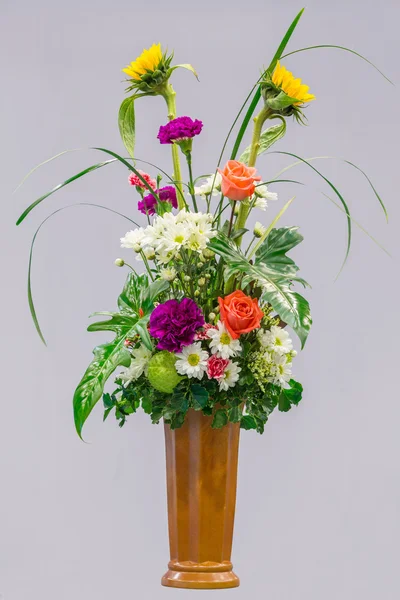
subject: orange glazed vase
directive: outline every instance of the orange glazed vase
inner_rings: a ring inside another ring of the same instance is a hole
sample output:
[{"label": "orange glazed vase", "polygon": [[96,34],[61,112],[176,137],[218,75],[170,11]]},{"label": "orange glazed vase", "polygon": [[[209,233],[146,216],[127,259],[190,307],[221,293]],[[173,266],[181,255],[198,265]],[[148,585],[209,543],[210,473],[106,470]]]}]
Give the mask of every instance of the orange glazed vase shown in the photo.
[{"label": "orange glazed vase", "polygon": [[232,571],[231,555],[236,497],[238,455],[240,423],[231,423],[220,429],[211,429],[212,418],[204,416],[201,411],[195,411],[191,409],[187,414],[184,426],[173,431],[165,423],[168,514],[170,550],[170,560],[167,573],[162,577],[162,585],[172,587],[196,589],[219,589],[239,586],[240,580]]}]

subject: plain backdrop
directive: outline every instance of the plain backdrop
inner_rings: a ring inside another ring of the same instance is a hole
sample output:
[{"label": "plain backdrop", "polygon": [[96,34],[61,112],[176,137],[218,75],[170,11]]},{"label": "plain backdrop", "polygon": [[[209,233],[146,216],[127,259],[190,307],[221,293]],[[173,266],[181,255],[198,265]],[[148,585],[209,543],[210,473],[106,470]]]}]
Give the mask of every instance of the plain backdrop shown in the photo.
[{"label": "plain backdrop", "polygon": [[[1,343],[0,482],[0,595],[3,600],[82,600],[192,598],[200,592],[160,588],[160,580],[168,561],[163,429],[138,412],[121,431],[111,417],[103,426],[101,406],[95,408],[84,433],[91,444],[82,444],[74,430],[71,402],[73,391],[91,358],[91,349],[107,337],[86,332],[90,314],[97,310],[113,310],[126,274],[112,263],[118,255],[133,260],[129,251],[119,249],[119,239],[129,228],[124,219],[98,209],[79,206],[59,213],[43,226],[36,242],[32,271],[34,299],[48,347],[40,342],[30,318],[25,290],[30,242],[39,223],[54,210],[78,202],[95,202],[136,217],[136,199],[124,167],[116,163],[89,175],[49,198],[17,229],[14,222],[27,205],[56,184],[105,157],[87,147],[100,145],[123,153],[115,118],[124,94],[122,67],[155,41],[175,50],[175,63],[192,63],[199,73],[200,83],[184,69],[173,74],[179,112],[204,120],[204,131],[195,141],[194,168],[197,174],[213,171],[228,128],[263,65],[267,65],[300,4],[294,0],[268,1],[92,0],[1,0],[0,62],[1,68]],[[399,244],[399,117],[398,90],[358,57],[336,50],[321,49],[294,55],[284,63],[308,84],[318,99],[307,108],[308,127],[292,124],[277,148],[307,157],[334,156],[314,163],[343,192],[355,219],[391,253],[391,259],[355,225],[350,259],[338,280],[334,281],[345,253],[346,225],[344,215],[324,195],[334,193],[308,166],[296,167],[286,175],[308,185],[278,184],[279,202],[256,217],[268,224],[287,199],[297,196],[281,223],[299,225],[306,241],[293,253],[312,289],[307,292],[315,322],[305,349],[294,362],[295,377],[305,385],[302,405],[288,414],[273,414],[263,436],[250,432],[242,433],[233,562],[243,584],[236,590],[214,592],[212,597],[265,598],[276,600],[398,600],[398,590],[400,476],[399,471]],[[348,46],[367,56],[395,82],[399,80],[398,5],[396,1],[342,0],[311,0],[290,44],[290,50],[321,43]],[[156,139],[158,127],[166,121],[166,108],[160,97],[137,102],[137,155],[171,171],[169,153]],[[258,167],[265,180],[293,161],[290,157],[270,154],[259,159]],[[389,208],[389,226],[364,176],[339,158],[348,158],[367,172]],[[14,196],[17,183],[34,166],[62,150],[84,148],[41,167]]]}]

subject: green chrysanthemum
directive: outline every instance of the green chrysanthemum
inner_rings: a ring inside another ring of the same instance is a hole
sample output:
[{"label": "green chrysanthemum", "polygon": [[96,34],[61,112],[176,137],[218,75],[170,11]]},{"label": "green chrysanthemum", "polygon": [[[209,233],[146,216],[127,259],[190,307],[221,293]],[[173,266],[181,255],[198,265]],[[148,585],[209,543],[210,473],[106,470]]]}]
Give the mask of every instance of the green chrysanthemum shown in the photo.
[{"label": "green chrysanthemum", "polygon": [[175,355],[165,350],[154,355],[149,362],[147,376],[152,386],[158,391],[169,394],[173,392],[174,389],[183,378],[177,372],[175,367],[176,357]]}]

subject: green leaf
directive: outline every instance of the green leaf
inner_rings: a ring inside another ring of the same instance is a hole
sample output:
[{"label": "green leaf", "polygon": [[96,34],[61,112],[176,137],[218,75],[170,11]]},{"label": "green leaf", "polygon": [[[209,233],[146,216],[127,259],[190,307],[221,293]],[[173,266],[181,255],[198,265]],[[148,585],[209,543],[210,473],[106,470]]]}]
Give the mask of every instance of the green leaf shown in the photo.
[{"label": "green leaf", "polygon": [[281,57],[299,21],[305,9],[303,8],[296,16],[284,36],[269,66],[259,79],[252,89],[244,104],[240,110],[229,132],[222,151],[224,151],[227,141],[248,99],[252,94],[255,88],[258,87],[244,118],[235,142],[230,158],[233,160],[236,158],[239,148],[249,123],[261,97],[260,87],[258,85],[259,81],[268,73],[272,73],[278,61]]},{"label": "green leaf", "polygon": [[290,410],[293,405],[298,405],[302,398],[303,388],[301,384],[292,379],[289,382],[290,388],[286,389],[282,389],[279,398],[278,405],[278,409],[282,412],[286,412]]},{"label": "green leaf", "polygon": [[[118,366],[122,366],[129,367],[131,360],[130,354],[124,345],[125,337],[131,337],[134,332],[133,327],[130,331],[120,324],[116,323],[115,330],[116,336],[113,341],[96,347],[93,352],[94,358],[87,369],[76,389],[73,400],[74,416],[76,431],[82,440],[82,429],[85,422],[94,407],[102,395],[106,381]],[[107,326],[105,330],[111,330]]]},{"label": "green leaf", "polygon": [[230,422],[236,423],[241,421],[242,415],[242,411],[240,407],[241,406],[233,406],[235,407],[231,407],[228,411],[228,418]]},{"label": "green leaf", "polygon": [[152,410],[152,403],[151,398],[147,397],[142,397],[141,402],[142,408],[146,414],[151,414]]},{"label": "green leaf", "polygon": [[303,236],[298,231],[298,227],[291,226],[272,230],[258,250],[257,249],[255,265],[265,265],[269,270],[287,277],[291,276],[295,277],[298,269],[293,260],[285,254],[304,240]]},{"label": "green leaf", "polygon": [[93,165],[87,168],[63,182],[64,183],[59,184],[50,191],[39,198],[34,202],[21,214],[16,223],[18,226],[34,208],[44,200],[53,194],[57,191],[62,188],[83,176],[91,172],[111,163],[116,161],[108,160],[103,162]]},{"label": "green leaf", "polygon": [[[260,155],[267,151],[270,147],[283,137],[286,131],[286,122],[284,118],[277,115],[276,118],[281,119],[281,123],[273,126],[263,131],[260,137],[259,146],[257,154]],[[249,159],[251,150],[251,146],[248,146],[242,154],[239,159],[239,161],[247,164]]]},{"label": "green leaf", "polygon": [[198,384],[192,384],[191,389],[192,396],[193,400],[193,408],[196,410],[201,410],[208,404],[209,395],[206,389]]},{"label": "green leaf", "polygon": [[105,421],[114,407],[112,406],[108,408],[104,411],[103,418],[103,422]]},{"label": "green leaf", "polygon": [[270,266],[267,262],[260,261],[253,265],[230,240],[220,232],[209,244],[209,247],[226,261],[225,276],[227,280],[233,275],[240,273],[243,275],[241,283],[242,288],[255,280],[262,289],[262,299],[271,304],[273,308],[288,325],[297,333],[303,348],[312,324],[309,305],[306,299],[291,289],[292,282],[298,279],[293,275],[297,270],[297,266],[288,262],[279,264],[274,255]]},{"label": "green leaf", "polygon": [[189,407],[189,402],[184,392],[180,390],[174,390],[171,399],[170,404],[170,408],[175,411],[179,412],[186,413]]},{"label": "green leaf", "polygon": [[112,398],[109,393],[104,393],[103,396],[103,404],[105,409],[112,408],[114,405],[115,404],[113,399]]},{"label": "green leaf", "polygon": [[228,415],[226,410],[222,409],[218,409],[215,414],[212,422],[211,427],[216,429],[221,428],[227,424],[228,422]]},{"label": "green leaf", "polygon": [[254,417],[250,415],[243,415],[240,422],[240,426],[242,429],[247,430],[256,429],[257,425],[256,421]]},{"label": "green leaf", "polygon": [[190,64],[180,64],[172,67],[171,70],[172,71],[179,68],[183,68],[188,70],[192,72],[198,81],[199,81],[199,78],[197,73],[193,66]]},{"label": "green leaf", "polygon": [[134,95],[124,99],[119,109],[118,122],[120,134],[123,142],[128,152],[132,158],[134,157],[135,137],[135,116],[134,105],[135,97]]}]

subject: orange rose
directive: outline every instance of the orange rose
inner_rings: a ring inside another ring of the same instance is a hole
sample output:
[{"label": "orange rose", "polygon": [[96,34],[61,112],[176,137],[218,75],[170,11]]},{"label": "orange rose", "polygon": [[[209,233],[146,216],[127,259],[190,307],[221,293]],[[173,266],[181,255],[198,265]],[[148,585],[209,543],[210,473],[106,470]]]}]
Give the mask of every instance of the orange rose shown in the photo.
[{"label": "orange rose", "polygon": [[218,300],[220,308],[220,314],[221,320],[224,324],[227,330],[233,339],[239,338],[242,334],[247,333],[255,329],[260,327],[260,322],[264,315],[258,304],[258,300],[245,295],[240,289],[223,298],[219,297]]},{"label": "orange rose", "polygon": [[229,160],[226,164],[223,170],[219,169],[218,170],[222,177],[221,188],[223,195],[234,201],[242,201],[249,197],[254,193],[255,189],[254,181],[260,181],[261,177],[256,175],[256,169],[253,167],[248,167],[243,163],[233,160]]}]

